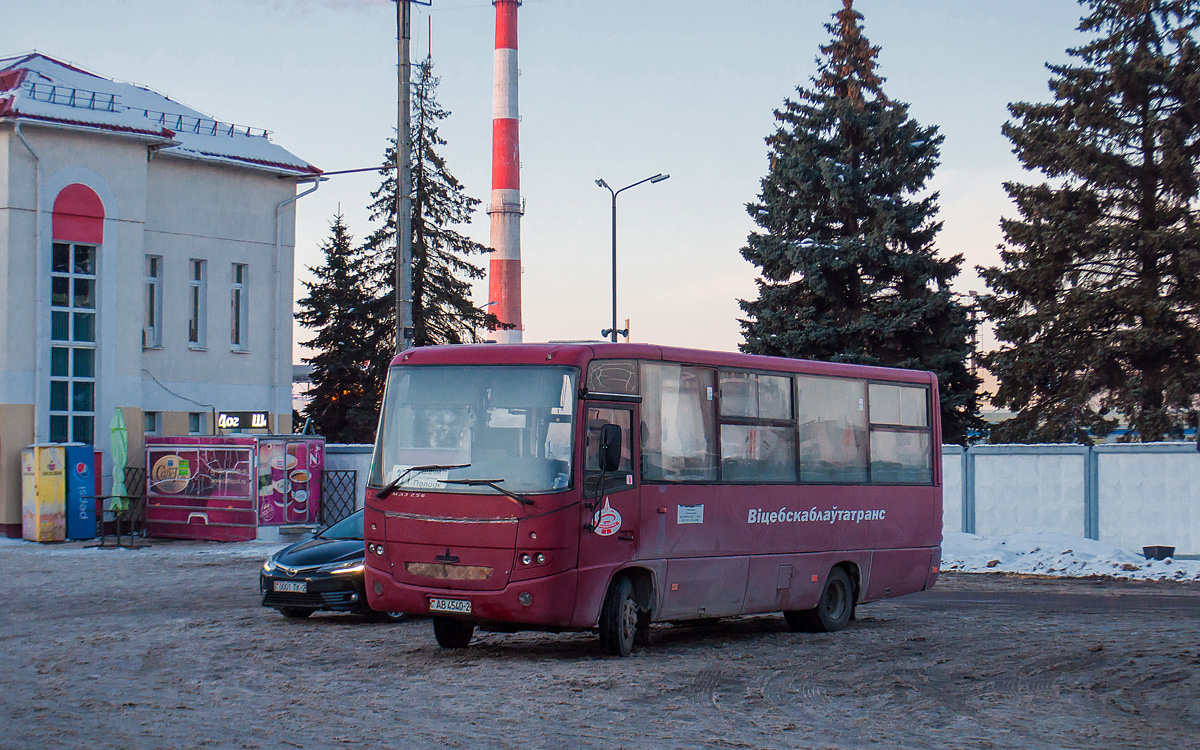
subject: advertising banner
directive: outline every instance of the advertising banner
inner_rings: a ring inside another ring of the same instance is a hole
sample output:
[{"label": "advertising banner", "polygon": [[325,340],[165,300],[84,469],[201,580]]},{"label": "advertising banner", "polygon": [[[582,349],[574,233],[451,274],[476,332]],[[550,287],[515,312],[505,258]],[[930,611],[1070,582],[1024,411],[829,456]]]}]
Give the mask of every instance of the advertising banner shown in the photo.
[{"label": "advertising banner", "polygon": [[291,437],[260,437],[258,457],[258,521],[263,525],[296,524],[314,524],[319,518],[322,478],[324,466],[324,440],[319,438],[295,436]]}]

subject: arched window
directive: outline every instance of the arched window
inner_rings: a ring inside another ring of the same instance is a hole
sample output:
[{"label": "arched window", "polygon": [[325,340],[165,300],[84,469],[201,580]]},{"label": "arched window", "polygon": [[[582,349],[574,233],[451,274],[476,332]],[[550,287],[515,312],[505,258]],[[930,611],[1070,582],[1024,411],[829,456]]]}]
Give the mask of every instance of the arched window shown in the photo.
[{"label": "arched window", "polygon": [[51,315],[50,441],[55,442],[74,441],[93,444],[96,401],[97,298],[99,249],[103,241],[104,208],[100,198],[90,187],[73,183],[62,190],[55,199],[52,217]]}]

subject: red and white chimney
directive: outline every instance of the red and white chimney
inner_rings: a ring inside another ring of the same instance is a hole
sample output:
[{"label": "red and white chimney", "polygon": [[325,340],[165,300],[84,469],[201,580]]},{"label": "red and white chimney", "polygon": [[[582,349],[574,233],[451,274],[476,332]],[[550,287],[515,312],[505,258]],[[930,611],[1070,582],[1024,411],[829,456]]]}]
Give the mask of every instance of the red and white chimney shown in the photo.
[{"label": "red and white chimney", "polygon": [[489,212],[491,220],[491,254],[489,272],[489,302],[494,304],[488,309],[503,323],[516,326],[512,329],[494,331],[494,338],[499,343],[522,343],[520,231],[520,219],[523,211],[520,193],[520,182],[517,44],[517,12],[522,0],[492,0],[496,10],[496,26],[494,67],[492,192]]}]

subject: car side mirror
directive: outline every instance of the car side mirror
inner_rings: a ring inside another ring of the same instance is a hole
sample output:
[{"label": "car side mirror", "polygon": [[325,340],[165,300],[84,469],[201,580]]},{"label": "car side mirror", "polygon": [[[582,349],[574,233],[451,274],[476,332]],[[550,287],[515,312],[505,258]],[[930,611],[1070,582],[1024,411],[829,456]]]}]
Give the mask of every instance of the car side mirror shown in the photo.
[{"label": "car side mirror", "polygon": [[608,423],[601,426],[599,444],[599,467],[604,472],[612,472],[617,470],[620,465],[622,442],[622,431],[618,425]]}]

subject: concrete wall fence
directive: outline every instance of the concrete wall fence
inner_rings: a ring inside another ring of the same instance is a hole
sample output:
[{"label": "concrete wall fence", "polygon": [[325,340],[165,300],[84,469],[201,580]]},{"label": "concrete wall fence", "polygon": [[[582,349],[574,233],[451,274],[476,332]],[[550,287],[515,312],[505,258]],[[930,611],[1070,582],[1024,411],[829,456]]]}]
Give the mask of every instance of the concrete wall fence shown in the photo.
[{"label": "concrete wall fence", "polygon": [[353,470],[357,472],[356,479],[356,499],[355,508],[360,509],[364,506],[366,485],[371,463],[374,446],[369,444],[327,444],[325,458],[325,468],[329,470]]},{"label": "concrete wall fence", "polygon": [[943,514],[945,530],[995,536],[1041,531],[1059,532],[1101,541],[1138,553],[1146,545],[1175,546],[1177,555],[1200,555],[1200,456],[1194,443],[1173,443],[1078,445],[978,445],[965,450],[959,446],[943,446]]},{"label": "concrete wall fence", "polygon": [[[1042,531],[1058,532],[1105,542],[1137,553],[1146,545],[1173,545],[1178,555],[1200,555],[1200,456],[1194,443],[1179,443],[1079,445],[978,445],[967,450],[953,445],[943,446],[943,529],[992,536]],[[353,444],[329,444],[326,453],[326,468],[357,470],[357,507],[361,509],[374,446]]]}]

